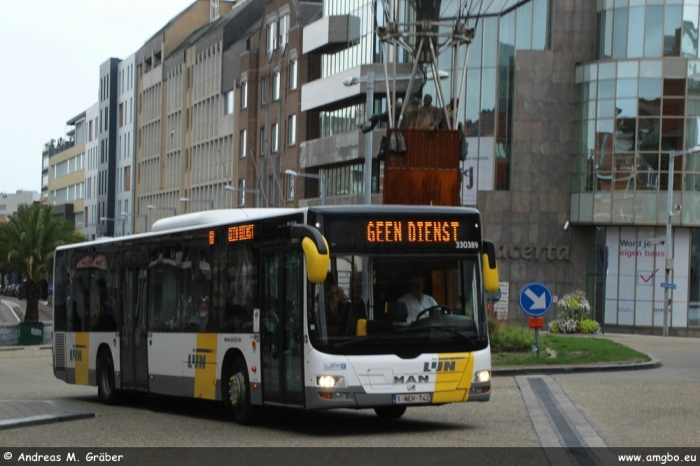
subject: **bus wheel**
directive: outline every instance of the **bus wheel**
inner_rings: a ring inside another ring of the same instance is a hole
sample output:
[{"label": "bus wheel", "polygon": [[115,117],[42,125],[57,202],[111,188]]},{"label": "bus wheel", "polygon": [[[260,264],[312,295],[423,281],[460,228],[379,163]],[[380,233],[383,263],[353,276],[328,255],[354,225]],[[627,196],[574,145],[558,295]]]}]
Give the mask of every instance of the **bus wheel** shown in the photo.
[{"label": "bus wheel", "polygon": [[108,351],[102,351],[98,359],[97,372],[98,395],[105,404],[111,405],[117,403],[117,390],[115,387],[114,365],[111,356]]},{"label": "bus wheel", "polygon": [[406,411],[406,406],[383,406],[374,408],[375,412],[379,418],[387,420],[392,420],[397,419],[403,416]]},{"label": "bus wheel", "polygon": [[255,416],[255,407],[252,406],[250,400],[250,387],[247,367],[243,358],[239,356],[234,360],[231,372],[232,375],[229,382],[229,393],[235,421],[240,424],[245,425],[253,423]]}]

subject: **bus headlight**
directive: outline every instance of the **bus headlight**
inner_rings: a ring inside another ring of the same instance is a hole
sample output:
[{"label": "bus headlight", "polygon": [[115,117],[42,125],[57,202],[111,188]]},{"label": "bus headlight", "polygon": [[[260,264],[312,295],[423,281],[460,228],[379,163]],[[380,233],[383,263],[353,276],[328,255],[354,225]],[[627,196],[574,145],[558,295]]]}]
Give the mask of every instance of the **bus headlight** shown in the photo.
[{"label": "bus headlight", "polygon": [[489,371],[480,371],[476,373],[474,378],[474,382],[484,383],[489,382],[491,378],[490,373]]},{"label": "bus headlight", "polygon": [[336,387],[344,387],[345,385],[344,377],[340,376],[335,376],[325,375],[323,376],[317,376],[317,384],[321,387],[327,388]]}]

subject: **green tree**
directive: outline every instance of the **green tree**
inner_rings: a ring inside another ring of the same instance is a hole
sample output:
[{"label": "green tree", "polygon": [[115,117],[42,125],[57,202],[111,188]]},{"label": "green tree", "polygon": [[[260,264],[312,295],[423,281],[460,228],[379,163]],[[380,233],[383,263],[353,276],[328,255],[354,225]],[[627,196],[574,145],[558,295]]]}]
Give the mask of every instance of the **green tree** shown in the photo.
[{"label": "green tree", "polygon": [[26,280],[26,288],[27,304],[24,322],[35,322],[39,321],[38,305],[40,293],[41,280],[48,278],[53,266],[53,261],[56,247],[66,244],[80,242],[84,240],[71,224],[61,217],[53,218],[52,206],[43,206],[39,204],[20,205],[16,216],[11,217],[8,224],[0,224],[0,263],[4,269],[13,270],[21,273]]}]

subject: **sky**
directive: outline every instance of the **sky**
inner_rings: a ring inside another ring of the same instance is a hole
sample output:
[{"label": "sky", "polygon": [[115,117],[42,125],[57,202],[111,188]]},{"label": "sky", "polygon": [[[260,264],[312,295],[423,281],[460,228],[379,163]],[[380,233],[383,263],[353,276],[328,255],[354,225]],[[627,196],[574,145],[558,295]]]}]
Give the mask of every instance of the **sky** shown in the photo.
[{"label": "sky", "polygon": [[99,66],[111,57],[123,59],[133,54],[171,19],[192,4],[194,0],[0,0],[0,40],[3,45],[3,65],[0,69],[0,192],[13,193],[19,190],[41,192],[41,156],[44,145],[52,139],[64,138],[67,131],[66,122],[98,102]]}]

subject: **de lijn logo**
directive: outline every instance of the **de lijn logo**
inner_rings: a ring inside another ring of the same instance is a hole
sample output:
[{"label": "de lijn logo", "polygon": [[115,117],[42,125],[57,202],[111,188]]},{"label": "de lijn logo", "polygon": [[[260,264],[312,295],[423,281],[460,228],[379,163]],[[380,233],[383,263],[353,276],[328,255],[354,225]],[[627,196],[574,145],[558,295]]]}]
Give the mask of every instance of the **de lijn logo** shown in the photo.
[{"label": "de lijn logo", "polygon": [[533,282],[524,286],[521,290],[519,296],[519,303],[522,310],[531,317],[538,317],[544,315],[551,308],[552,302],[552,293],[543,283]]}]

